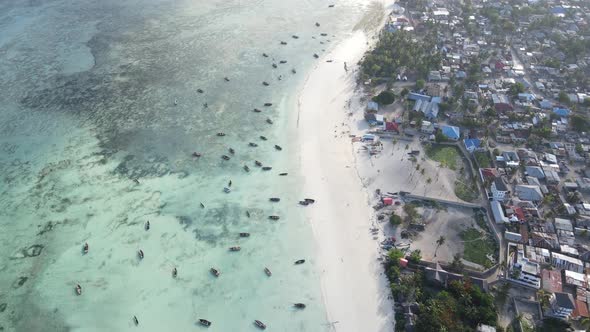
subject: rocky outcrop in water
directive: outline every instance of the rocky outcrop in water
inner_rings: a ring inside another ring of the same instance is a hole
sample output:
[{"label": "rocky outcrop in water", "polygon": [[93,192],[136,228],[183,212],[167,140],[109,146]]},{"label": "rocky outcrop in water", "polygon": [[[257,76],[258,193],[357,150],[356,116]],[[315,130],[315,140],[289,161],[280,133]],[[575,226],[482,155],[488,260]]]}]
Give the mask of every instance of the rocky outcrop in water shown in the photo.
[{"label": "rocky outcrop in water", "polygon": [[36,244],[34,245],[29,246],[31,247],[21,249],[19,250],[10,257],[10,259],[19,259],[33,257],[39,256],[44,248],[44,246],[42,245]]}]

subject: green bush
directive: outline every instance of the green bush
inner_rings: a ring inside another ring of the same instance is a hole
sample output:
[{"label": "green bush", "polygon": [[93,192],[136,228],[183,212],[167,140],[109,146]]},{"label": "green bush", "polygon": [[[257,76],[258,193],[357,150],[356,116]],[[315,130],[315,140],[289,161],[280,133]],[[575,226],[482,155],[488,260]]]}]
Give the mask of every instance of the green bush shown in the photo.
[{"label": "green bush", "polygon": [[390,216],[390,223],[395,226],[400,225],[402,222],[402,218],[394,213]]},{"label": "green bush", "polygon": [[409,257],[408,258],[409,261],[415,264],[419,264],[422,258],[421,254],[421,250],[417,249],[413,251],[412,251]]},{"label": "green bush", "polygon": [[392,104],[395,100],[395,95],[392,91],[386,90],[371,99],[381,105],[387,105]]}]

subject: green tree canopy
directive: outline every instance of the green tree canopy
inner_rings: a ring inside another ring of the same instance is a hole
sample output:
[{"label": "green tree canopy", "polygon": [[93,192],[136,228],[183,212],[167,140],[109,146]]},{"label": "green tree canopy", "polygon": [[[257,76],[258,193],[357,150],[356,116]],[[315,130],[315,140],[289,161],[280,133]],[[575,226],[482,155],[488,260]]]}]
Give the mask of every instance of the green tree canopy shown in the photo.
[{"label": "green tree canopy", "polygon": [[573,114],[571,118],[571,123],[572,127],[575,131],[580,132],[589,131],[590,129],[590,122],[587,117],[584,116],[580,114]]},{"label": "green tree canopy", "polygon": [[387,105],[392,104],[395,100],[395,95],[392,91],[388,90],[384,90],[386,91],[383,91],[378,95],[372,98],[372,100],[382,105]]}]

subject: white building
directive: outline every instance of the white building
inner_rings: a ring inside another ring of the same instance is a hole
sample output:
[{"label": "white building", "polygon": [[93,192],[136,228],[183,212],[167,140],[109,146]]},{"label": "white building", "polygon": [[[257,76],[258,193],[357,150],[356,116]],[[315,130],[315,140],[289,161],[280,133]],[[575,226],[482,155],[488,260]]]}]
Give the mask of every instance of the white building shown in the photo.
[{"label": "white building", "polygon": [[559,253],[553,252],[551,261],[552,265],[558,268],[564,269],[580,273],[583,273],[584,269],[584,263],[579,259],[567,256]]},{"label": "white building", "polygon": [[[516,283],[537,289],[541,289],[540,265],[531,261],[525,257],[523,250],[518,249],[516,253],[514,252],[510,253],[512,248],[516,249],[518,247],[514,244],[510,244],[508,245],[510,256],[508,262],[510,264],[507,278]],[[512,256],[516,254],[516,257]]]},{"label": "white building", "polygon": [[491,186],[491,190],[493,197],[494,200],[499,201],[504,201],[509,193],[508,189],[506,185],[500,177],[496,177],[493,182]]}]

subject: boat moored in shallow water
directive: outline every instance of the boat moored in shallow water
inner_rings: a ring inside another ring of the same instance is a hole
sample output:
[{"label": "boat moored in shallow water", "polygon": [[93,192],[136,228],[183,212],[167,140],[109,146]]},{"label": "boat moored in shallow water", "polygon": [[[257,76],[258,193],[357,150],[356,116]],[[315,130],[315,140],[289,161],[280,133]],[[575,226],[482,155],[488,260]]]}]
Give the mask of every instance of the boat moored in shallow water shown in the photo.
[{"label": "boat moored in shallow water", "polygon": [[209,321],[205,319],[199,319],[199,323],[204,326],[207,327],[211,326],[212,323]]},{"label": "boat moored in shallow water", "polygon": [[266,325],[260,321],[259,320],[255,320],[254,323],[257,327],[263,330],[266,329]]},{"label": "boat moored in shallow water", "polygon": [[82,288],[78,283],[75,288],[75,291],[78,296],[82,294]]},{"label": "boat moored in shallow water", "polygon": [[266,267],[264,269],[265,274],[270,277],[271,275],[272,277],[272,272]]},{"label": "boat moored in shallow water", "polygon": [[212,268],[210,269],[211,275],[212,273],[215,277],[219,277],[220,275],[220,271],[214,268]]},{"label": "boat moored in shallow water", "polygon": [[302,259],[295,261],[295,264],[298,265],[305,263],[305,259]]}]

